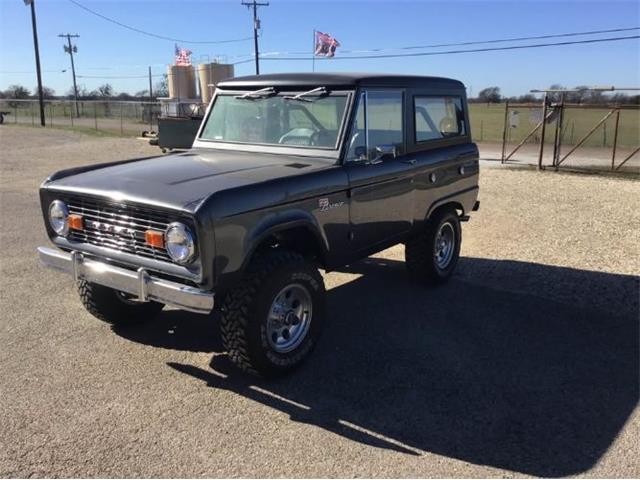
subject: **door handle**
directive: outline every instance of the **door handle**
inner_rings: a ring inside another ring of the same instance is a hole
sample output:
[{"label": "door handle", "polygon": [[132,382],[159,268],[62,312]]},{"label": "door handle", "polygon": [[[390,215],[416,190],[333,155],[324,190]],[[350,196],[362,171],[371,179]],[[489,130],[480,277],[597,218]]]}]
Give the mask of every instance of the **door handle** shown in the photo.
[{"label": "door handle", "polygon": [[414,165],[418,162],[417,161],[416,159],[411,159],[409,160],[405,160],[402,162],[408,164],[412,165]]}]

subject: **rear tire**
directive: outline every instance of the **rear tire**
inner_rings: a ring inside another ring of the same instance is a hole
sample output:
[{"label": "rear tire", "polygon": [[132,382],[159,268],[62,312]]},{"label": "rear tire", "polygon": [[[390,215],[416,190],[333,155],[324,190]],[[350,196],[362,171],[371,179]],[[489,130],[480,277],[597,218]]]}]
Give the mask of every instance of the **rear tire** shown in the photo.
[{"label": "rear tire", "polygon": [[80,279],[77,283],[77,287],[80,298],[83,305],[89,313],[101,320],[114,325],[125,325],[141,323],[151,320],[157,316],[162,309],[164,305],[156,302],[137,302],[131,299],[132,297],[116,290],[100,285],[88,282]]},{"label": "rear tire", "polygon": [[405,246],[405,259],[407,268],[411,276],[417,281],[436,285],[446,283],[453,274],[458,262],[461,242],[461,228],[459,218],[455,210],[444,210],[435,214],[428,222],[424,231],[408,241]]},{"label": "rear tire", "polygon": [[254,259],[241,283],[224,297],[220,322],[222,341],[232,362],[245,372],[266,377],[280,376],[298,367],[309,355],[317,343],[323,326],[325,311],[325,289],[323,280],[318,271],[299,254],[283,250],[275,250],[261,255]]}]

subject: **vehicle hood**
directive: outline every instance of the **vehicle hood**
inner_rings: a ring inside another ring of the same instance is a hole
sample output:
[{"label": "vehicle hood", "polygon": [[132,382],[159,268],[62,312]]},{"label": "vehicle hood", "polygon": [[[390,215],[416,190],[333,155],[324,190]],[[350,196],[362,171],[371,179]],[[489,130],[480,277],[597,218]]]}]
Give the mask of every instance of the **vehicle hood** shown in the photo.
[{"label": "vehicle hood", "polygon": [[194,213],[211,195],[221,191],[298,175],[305,175],[311,172],[331,168],[335,161],[277,154],[215,150],[193,150],[189,152],[88,167],[55,173],[44,186],[49,190],[79,193],[108,198],[118,201],[127,201]]}]

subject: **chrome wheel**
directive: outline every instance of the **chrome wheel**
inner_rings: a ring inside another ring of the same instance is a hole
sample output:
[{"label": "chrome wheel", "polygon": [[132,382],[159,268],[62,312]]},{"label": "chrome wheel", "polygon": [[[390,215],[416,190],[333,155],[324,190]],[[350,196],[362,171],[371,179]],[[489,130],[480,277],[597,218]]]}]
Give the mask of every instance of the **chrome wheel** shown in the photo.
[{"label": "chrome wheel", "polygon": [[446,269],[450,263],[454,253],[455,247],[455,230],[453,225],[449,222],[445,222],[440,227],[437,233],[434,246],[434,258],[436,266],[440,269]]},{"label": "chrome wheel", "polygon": [[309,291],[302,284],[289,284],[279,292],[272,303],[268,316],[266,333],[270,345],[277,353],[286,353],[292,351],[300,345],[308,333],[312,317],[312,300]]}]

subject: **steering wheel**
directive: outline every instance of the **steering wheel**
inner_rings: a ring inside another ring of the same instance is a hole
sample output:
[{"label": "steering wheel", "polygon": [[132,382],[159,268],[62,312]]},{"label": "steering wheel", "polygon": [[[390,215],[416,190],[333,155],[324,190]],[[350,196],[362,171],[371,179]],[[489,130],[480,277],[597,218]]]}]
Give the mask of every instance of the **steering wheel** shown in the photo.
[{"label": "steering wheel", "polygon": [[316,131],[310,128],[293,128],[288,132],[281,136],[278,142],[280,144],[303,145],[313,145],[312,141]]},{"label": "steering wheel", "polygon": [[310,145],[315,146],[322,146],[326,142],[321,141],[321,140],[324,135],[325,139],[329,134],[327,130],[322,128],[323,129],[314,130],[313,134],[311,136],[310,141]]}]

